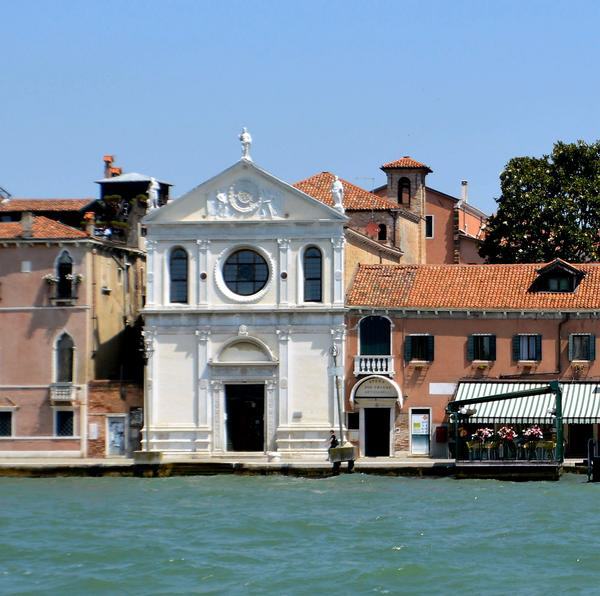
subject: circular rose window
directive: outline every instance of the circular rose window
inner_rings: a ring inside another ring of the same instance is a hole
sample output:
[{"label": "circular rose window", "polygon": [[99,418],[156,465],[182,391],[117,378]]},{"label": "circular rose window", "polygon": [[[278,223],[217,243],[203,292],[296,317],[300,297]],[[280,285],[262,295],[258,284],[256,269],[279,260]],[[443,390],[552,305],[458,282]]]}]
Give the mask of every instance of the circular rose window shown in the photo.
[{"label": "circular rose window", "polygon": [[269,269],[266,261],[259,253],[246,249],[233,252],[226,260],[223,267],[223,279],[228,289],[236,294],[243,296],[249,296],[255,294],[265,287],[267,283],[269,275]]}]

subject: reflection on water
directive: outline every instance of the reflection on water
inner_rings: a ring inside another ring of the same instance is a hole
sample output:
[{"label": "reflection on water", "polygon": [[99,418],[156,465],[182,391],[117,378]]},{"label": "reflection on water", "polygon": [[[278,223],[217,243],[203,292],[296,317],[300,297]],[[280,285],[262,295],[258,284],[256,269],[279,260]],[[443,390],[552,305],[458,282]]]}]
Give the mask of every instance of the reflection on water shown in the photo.
[{"label": "reflection on water", "polygon": [[600,485],[587,484],[582,476],[566,476],[557,483],[521,483],[391,478],[357,475],[317,480],[226,476],[154,479],[110,478],[88,479],[0,479],[2,541],[0,545],[0,592],[93,593],[267,593],[272,594],[394,592],[408,593],[465,591],[491,594],[560,592],[597,593],[600,570]]}]

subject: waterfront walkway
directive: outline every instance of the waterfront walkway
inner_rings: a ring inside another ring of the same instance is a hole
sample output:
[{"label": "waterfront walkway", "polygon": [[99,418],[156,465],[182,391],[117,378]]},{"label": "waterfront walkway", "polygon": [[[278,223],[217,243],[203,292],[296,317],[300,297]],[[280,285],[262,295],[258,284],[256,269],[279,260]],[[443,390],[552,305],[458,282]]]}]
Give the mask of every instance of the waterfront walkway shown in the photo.
[{"label": "waterfront walkway", "polygon": [[[289,460],[271,461],[266,457],[216,457],[192,459],[169,459],[155,463],[140,463],[130,458],[85,459],[79,458],[0,458],[0,476],[9,477],[88,476],[136,476],[147,477],[189,475],[233,474],[248,475],[280,475],[310,477],[324,477],[332,474],[332,464],[327,461],[303,460]],[[362,458],[355,461],[354,472],[382,475],[429,477],[436,476],[455,476],[458,469],[454,460],[407,457],[403,458]],[[564,461],[562,472],[586,473],[586,468],[581,465],[581,459]],[[342,464],[341,474],[347,472],[346,464]]]}]

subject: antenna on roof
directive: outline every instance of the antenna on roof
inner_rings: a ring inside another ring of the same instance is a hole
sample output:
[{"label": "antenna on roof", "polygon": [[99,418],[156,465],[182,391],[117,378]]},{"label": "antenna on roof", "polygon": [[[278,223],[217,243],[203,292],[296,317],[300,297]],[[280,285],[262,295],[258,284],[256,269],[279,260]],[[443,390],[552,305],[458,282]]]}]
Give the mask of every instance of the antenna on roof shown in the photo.
[{"label": "antenna on roof", "polygon": [[6,202],[13,196],[7,190],[0,186],[0,202]]}]

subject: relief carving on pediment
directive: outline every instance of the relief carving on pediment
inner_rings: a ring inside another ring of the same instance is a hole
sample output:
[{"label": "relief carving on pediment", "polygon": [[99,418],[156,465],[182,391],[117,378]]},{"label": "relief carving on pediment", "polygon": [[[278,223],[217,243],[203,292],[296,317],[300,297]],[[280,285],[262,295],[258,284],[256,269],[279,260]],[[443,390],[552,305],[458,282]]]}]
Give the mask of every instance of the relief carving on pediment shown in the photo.
[{"label": "relief carving on pediment", "polygon": [[217,189],[210,194],[208,200],[208,214],[214,217],[226,219],[243,217],[247,218],[270,219],[278,217],[281,210],[281,198],[280,194],[268,189],[261,188],[251,180],[241,179],[226,188]]}]

